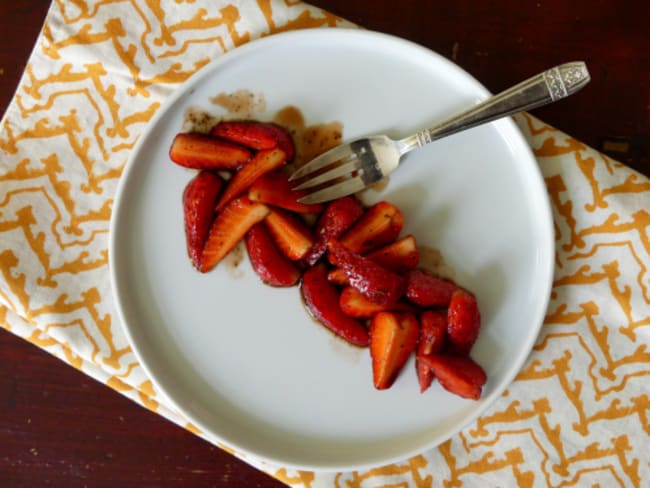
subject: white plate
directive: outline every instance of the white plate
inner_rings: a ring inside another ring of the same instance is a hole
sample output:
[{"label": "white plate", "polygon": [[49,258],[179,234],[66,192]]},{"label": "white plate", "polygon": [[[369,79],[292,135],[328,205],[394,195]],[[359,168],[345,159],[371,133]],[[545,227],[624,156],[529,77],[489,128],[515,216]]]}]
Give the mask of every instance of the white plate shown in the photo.
[{"label": "white plate", "polygon": [[447,138],[410,154],[405,165],[392,175],[388,186],[373,197],[393,202],[405,213],[405,233],[414,232],[419,243],[440,249],[459,283],[477,294],[484,324],[472,356],[486,369],[489,378],[482,401],[472,402],[451,395],[436,384],[420,395],[412,359],[390,391],[374,390],[368,351],[347,346],[308,317],[297,289],[275,289],[261,284],[245,257],[236,274],[225,265],[203,276],[192,268],[185,247],[181,195],[185,185],[195,173],[170,163],[167,154],[170,142],[181,127],[186,109],[199,106],[217,112],[208,99],[219,93],[244,89],[264,95],[269,115],[290,104],[301,109],[308,124],[342,121],[345,140],[374,132],[405,136],[487,96],[488,92],[464,71],[435,53],[401,39],[367,31],[322,29],[280,34],[244,45],[221,57],[184,84],[159,112],[138,144],[122,178],[113,214],[110,247],[112,280],[119,313],[137,355],[156,386],[177,409],[212,438],[249,455],[286,466],[317,470],[345,470],[392,462],[431,448],[450,437],[482,413],[512,381],[533,345],[545,313],[552,277],[554,243],[550,208],[543,180],[526,142],[511,120],[504,120]]}]

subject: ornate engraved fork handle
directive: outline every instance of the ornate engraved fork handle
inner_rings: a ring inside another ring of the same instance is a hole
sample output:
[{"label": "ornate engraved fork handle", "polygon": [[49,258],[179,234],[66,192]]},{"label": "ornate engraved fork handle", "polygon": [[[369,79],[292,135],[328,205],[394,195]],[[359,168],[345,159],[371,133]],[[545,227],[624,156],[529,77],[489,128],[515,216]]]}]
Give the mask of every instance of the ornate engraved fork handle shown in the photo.
[{"label": "ornate engraved fork handle", "polygon": [[441,138],[491,121],[506,116],[536,108],[566,97],[576,92],[585,86],[590,80],[590,75],[584,62],[571,62],[550,69],[528,79],[500,93],[438,125],[418,132],[400,141],[400,155]]}]

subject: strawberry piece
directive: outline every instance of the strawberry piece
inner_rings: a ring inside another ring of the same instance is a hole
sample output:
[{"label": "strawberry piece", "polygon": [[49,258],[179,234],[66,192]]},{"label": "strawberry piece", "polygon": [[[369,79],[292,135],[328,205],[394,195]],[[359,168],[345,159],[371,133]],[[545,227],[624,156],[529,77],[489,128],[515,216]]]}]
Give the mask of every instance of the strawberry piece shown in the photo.
[{"label": "strawberry piece", "polygon": [[347,276],[344,271],[340,268],[335,268],[328,273],[328,281],[336,285],[343,286],[348,286],[348,280]]},{"label": "strawberry piece", "polygon": [[202,171],[188,183],[183,193],[183,203],[185,230],[188,253],[194,266],[200,270],[202,253],[214,216],[214,206],[223,182],[219,175],[206,171]]},{"label": "strawberry piece", "polygon": [[192,133],[178,133],[174,139],[170,148],[169,157],[175,163],[182,166],[195,169],[228,170],[235,170],[251,159],[251,152],[246,148],[202,134]]},{"label": "strawberry piece", "polygon": [[340,240],[342,244],[354,252],[364,254],[380,246],[394,241],[399,235],[403,226],[403,216],[400,210],[389,202],[381,201],[369,208],[364,214],[343,236]]},{"label": "strawberry piece", "polygon": [[421,269],[417,269],[409,272],[407,276],[407,281],[406,296],[414,304],[424,307],[440,306],[445,307],[449,305],[453,293],[458,287],[453,283],[435,276],[432,274]]},{"label": "strawberry piece", "polygon": [[[415,239],[411,234],[403,238],[364,256],[389,270],[398,273],[404,272],[417,266],[419,259],[419,253],[415,243]],[[340,268],[336,268],[328,273],[328,280],[332,283],[342,286],[348,285],[348,280],[344,271]]]},{"label": "strawberry piece", "polygon": [[420,356],[440,353],[443,347],[446,334],[447,324],[447,318],[445,314],[434,311],[424,311],[420,317],[420,335],[417,349],[416,360],[416,366],[420,387],[420,391],[423,392],[430,387],[434,376],[433,372],[429,366],[419,360]]},{"label": "strawberry piece", "polygon": [[448,310],[447,326],[447,330],[449,342],[452,347],[453,352],[462,356],[468,355],[478,336],[480,325],[480,314],[477,302],[474,296],[468,292],[459,288],[452,295]]},{"label": "strawberry piece", "polygon": [[233,176],[229,182],[216,207],[217,211],[221,210],[224,206],[241,193],[247,190],[260,176],[281,166],[286,163],[286,157],[283,151],[279,149],[273,149],[259,151],[246,165]]},{"label": "strawberry piece", "polygon": [[303,258],[313,245],[314,241],[311,231],[304,222],[294,215],[279,209],[273,209],[266,219],[265,223],[271,235],[281,251],[285,256],[291,260],[299,260]]},{"label": "strawberry piece", "polygon": [[251,202],[247,196],[243,196],[229,203],[216,218],[212,224],[202,255],[200,271],[206,272],[215,267],[244,236],[251,227],[265,218],[271,210],[267,206],[258,202]]},{"label": "strawberry piece", "polygon": [[482,388],[488,380],[485,372],[481,366],[468,357],[464,357],[447,355],[435,355],[421,356],[418,360],[433,370],[433,373],[443,387],[450,392],[465,398],[476,400],[480,398],[482,392]]},{"label": "strawberry piece", "polygon": [[404,272],[416,268],[419,262],[419,253],[414,235],[408,235],[398,240],[366,255],[368,258],[392,271],[399,272]]},{"label": "strawberry piece", "polygon": [[328,242],[332,239],[338,239],[364,213],[362,206],[356,198],[351,196],[347,196],[333,201],[328,204],[317,223],[316,230],[317,241],[305,259],[308,264],[312,265],[318,261],[326,251]]},{"label": "strawberry piece", "polygon": [[371,318],[380,311],[407,311],[414,312],[415,308],[409,304],[402,302],[397,302],[388,306],[379,305],[371,301],[353,287],[349,286],[342,290],[339,302],[341,309],[345,314],[355,318]]},{"label": "strawberry piece", "polygon": [[349,285],[356,289],[373,302],[386,307],[396,303],[405,292],[405,281],[402,276],[388,270],[368,259],[351,251],[337,241],[330,241],[328,245],[329,253],[328,257],[333,263],[343,269],[348,279]]},{"label": "strawberry piece", "polygon": [[254,201],[258,201],[298,213],[320,213],[323,209],[323,204],[302,204],[296,200],[308,194],[309,190],[294,191],[292,188],[296,186],[293,182],[289,182],[288,176],[283,172],[278,170],[266,174],[257,179],[250,188],[248,194],[250,199]]},{"label": "strawberry piece", "polygon": [[292,161],[295,153],[294,144],[288,132],[282,127],[276,124],[249,120],[242,120],[240,121],[223,121],[214,126],[211,132],[214,135],[256,150],[264,150],[278,148],[284,152],[288,161]]},{"label": "strawberry piece", "polygon": [[295,285],[300,278],[300,270],[290,261],[285,256],[280,253],[264,225],[261,222],[253,226],[246,234],[246,244],[249,257],[254,270],[263,282],[269,285],[279,287],[287,287]]},{"label": "strawberry piece", "polygon": [[308,269],[302,276],[301,290],[304,301],[312,316],[327,328],[353,345],[363,347],[367,346],[370,340],[367,330],[361,322],[344,314],[341,310],[339,304],[339,294],[335,287],[327,281],[327,269],[322,263]]},{"label": "strawberry piece", "polygon": [[418,337],[418,322],[415,316],[410,313],[379,312],[372,320],[370,327],[370,351],[372,363],[374,387],[381,390],[389,388],[393,383],[416,346]]}]

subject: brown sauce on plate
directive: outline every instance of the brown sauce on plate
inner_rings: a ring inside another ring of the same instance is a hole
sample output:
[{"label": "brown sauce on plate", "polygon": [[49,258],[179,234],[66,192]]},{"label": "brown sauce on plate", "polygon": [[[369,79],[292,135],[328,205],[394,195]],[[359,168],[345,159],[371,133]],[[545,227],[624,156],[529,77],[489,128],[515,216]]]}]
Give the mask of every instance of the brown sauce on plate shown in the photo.
[{"label": "brown sauce on plate", "polygon": [[266,109],[266,102],[265,97],[261,94],[256,94],[247,90],[240,90],[230,93],[222,92],[209,99],[212,104],[219,106],[225,110],[231,117],[256,119],[255,114],[263,113]]},{"label": "brown sauce on plate", "polygon": [[442,278],[454,281],[455,272],[445,261],[441,252],[437,249],[423,245],[418,245],[418,250],[420,257],[419,267],[436,275]]}]

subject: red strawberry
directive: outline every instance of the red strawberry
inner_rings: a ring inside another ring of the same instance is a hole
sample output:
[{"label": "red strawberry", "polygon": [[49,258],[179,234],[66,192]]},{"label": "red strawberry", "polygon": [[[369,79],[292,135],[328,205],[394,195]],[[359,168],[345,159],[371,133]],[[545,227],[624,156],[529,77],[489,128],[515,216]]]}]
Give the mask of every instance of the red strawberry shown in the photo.
[{"label": "red strawberry", "polygon": [[252,153],[246,148],[202,134],[190,133],[178,133],[172,143],[169,153],[170,159],[175,163],[185,167],[197,169],[228,170],[237,169],[249,160]]},{"label": "red strawberry", "polygon": [[202,171],[188,183],[183,194],[183,203],[186,239],[188,252],[194,266],[200,270],[202,253],[214,216],[214,206],[223,182],[219,175],[206,171]]},{"label": "red strawberry", "polygon": [[272,149],[259,151],[254,157],[229,180],[228,184],[216,207],[217,211],[221,210],[224,206],[241,193],[247,190],[260,176],[281,166],[287,161],[284,152],[279,149]]},{"label": "red strawberry", "polygon": [[481,366],[468,357],[463,357],[447,355],[435,355],[421,356],[418,360],[430,368],[431,368],[435,376],[443,387],[450,392],[465,398],[476,400],[480,398],[482,392],[482,388],[488,380],[485,372]]},{"label": "red strawberry", "polygon": [[295,285],[300,278],[301,272],[295,265],[279,252],[267,230],[262,223],[258,223],[251,228],[246,235],[246,244],[249,257],[253,267],[256,273],[264,283],[272,286],[281,287],[286,287]]},{"label": "red strawberry", "polygon": [[229,203],[213,222],[203,251],[200,272],[206,272],[215,267],[244,236],[251,227],[265,218],[270,211],[269,207],[257,202],[251,202],[247,196],[243,196]]},{"label": "red strawberry", "polygon": [[416,269],[409,272],[407,276],[407,283],[406,294],[408,299],[415,304],[424,307],[440,306],[445,307],[449,305],[453,292],[459,288],[453,283],[435,276],[430,273],[420,269]]},{"label": "red strawberry", "polygon": [[353,287],[349,286],[342,290],[340,297],[339,303],[342,310],[345,314],[355,318],[371,318],[380,311],[407,311],[414,312],[415,308],[409,304],[401,302],[397,302],[388,306],[379,305],[371,301]]},{"label": "red strawberry", "polygon": [[414,235],[408,235],[398,240],[366,255],[368,258],[392,271],[399,272],[403,272],[416,268],[419,262],[419,254]]},{"label": "red strawberry", "polygon": [[468,292],[459,288],[452,295],[448,310],[447,328],[448,338],[454,352],[460,355],[468,355],[478,336],[480,325],[480,314],[477,302],[474,296]]},{"label": "red strawberry", "polygon": [[320,213],[323,208],[323,204],[303,204],[296,201],[307,194],[309,190],[295,191],[291,189],[296,185],[288,180],[288,176],[280,170],[276,170],[268,173],[258,178],[249,189],[249,198],[254,201],[259,201],[263,203],[300,213]]},{"label": "red strawberry", "polygon": [[372,360],[373,378],[374,386],[378,389],[386,389],[391,386],[416,346],[418,337],[418,322],[415,316],[410,313],[380,312],[374,316],[370,326],[370,352]]},{"label": "red strawberry", "polygon": [[[415,239],[412,234],[392,243],[364,256],[389,270],[398,273],[408,270],[416,266],[419,259],[419,254],[415,245]],[[344,271],[340,268],[336,268],[327,275],[330,282],[338,285],[345,286],[349,283]]]},{"label": "red strawberry", "polygon": [[380,246],[394,241],[399,235],[403,226],[403,216],[400,210],[393,205],[385,201],[381,201],[368,209],[364,214],[343,236],[340,240],[342,244],[354,252],[364,254]]},{"label": "red strawberry", "polygon": [[290,135],[285,129],[276,124],[249,120],[244,120],[240,121],[223,121],[218,123],[212,130],[211,134],[256,150],[263,150],[272,149],[277,147],[285,153],[288,161],[292,161],[295,153],[294,145]]},{"label": "red strawberry", "polygon": [[301,219],[294,215],[279,209],[273,209],[266,219],[265,223],[271,235],[281,251],[288,258],[292,260],[301,260],[311,248],[314,241],[311,230],[307,226]]},{"label": "red strawberry", "polygon": [[348,286],[348,280],[347,276],[344,271],[340,268],[335,268],[328,273],[328,281],[336,285],[343,286]]},{"label": "red strawberry", "polygon": [[440,353],[443,347],[446,334],[447,324],[447,319],[446,315],[440,312],[430,311],[424,311],[420,317],[420,336],[417,350],[416,361],[416,366],[421,392],[424,392],[431,385],[433,378],[433,373],[430,367],[418,359],[422,356]]},{"label": "red strawberry", "polygon": [[348,196],[330,202],[325,209],[318,222],[316,228],[317,241],[305,259],[308,264],[312,265],[317,262],[326,251],[329,240],[336,239],[342,235],[364,212],[362,206],[356,198],[352,196]]},{"label": "red strawberry", "polygon": [[395,304],[404,293],[405,287],[405,282],[402,276],[396,274],[384,268],[370,260],[351,251],[337,241],[330,241],[328,245],[330,261],[341,268],[345,273],[348,279],[349,285],[355,288],[371,301],[383,306]]},{"label": "red strawberry", "polygon": [[308,269],[303,275],[301,287],[302,296],[309,311],[323,325],[352,344],[357,346],[366,347],[369,342],[369,336],[367,330],[361,322],[346,315],[341,310],[339,304],[339,294],[335,287],[327,281],[327,269],[322,263]]}]

